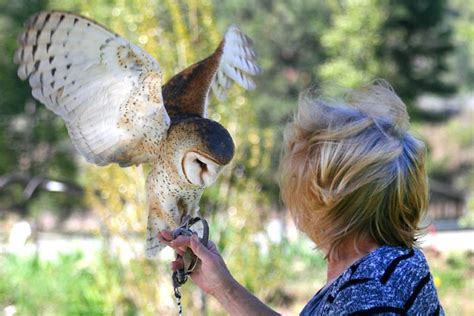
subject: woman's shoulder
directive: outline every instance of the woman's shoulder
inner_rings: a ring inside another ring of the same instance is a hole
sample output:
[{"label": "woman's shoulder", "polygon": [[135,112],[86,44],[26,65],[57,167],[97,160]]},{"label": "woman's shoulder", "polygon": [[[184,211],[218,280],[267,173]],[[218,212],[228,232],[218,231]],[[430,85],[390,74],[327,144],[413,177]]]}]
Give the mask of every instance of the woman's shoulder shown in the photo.
[{"label": "woman's shoulder", "polygon": [[417,248],[409,248],[384,245],[378,248],[351,266],[346,273],[350,273],[349,278],[364,278],[379,279],[382,284],[389,284],[405,278],[414,279],[424,276],[429,272],[429,267],[423,252]]},{"label": "woman's shoulder", "polygon": [[442,312],[426,259],[422,252],[416,248],[407,248],[387,246],[382,246],[377,249],[351,266],[336,282],[328,295],[327,306],[327,311],[337,313],[355,313],[359,312],[390,313],[396,314],[421,311]]}]

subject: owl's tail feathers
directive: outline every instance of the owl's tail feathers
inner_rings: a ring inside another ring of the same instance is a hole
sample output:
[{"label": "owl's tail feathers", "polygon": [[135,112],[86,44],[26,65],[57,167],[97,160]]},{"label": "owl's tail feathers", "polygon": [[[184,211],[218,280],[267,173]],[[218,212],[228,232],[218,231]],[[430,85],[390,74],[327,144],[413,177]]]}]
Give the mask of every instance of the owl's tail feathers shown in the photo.
[{"label": "owl's tail feathers", "polygon": [[223,42],[223,51],[218,70],[216,74],[212,85],[212,89],[217,98],[221,100],[225,98],[227,90],[231,85],[233,81],[237,82],[242,88],[249,90],[255,89],[256,85],[251,76],[257,75],[261,72],[261,68],[257,65],[256,58],[256,54],[253,48],[253,44],[252,40],[235,26],[230,26],[225,35]]},{"label": "owl's tail feathers", "polygon": [[162,243],[158,240],[158,232],[169,227],[161,218],[151,212],[149,213],[147,226],[146,247],[145,254],[147,259],[156,259],[159,253],[166,245]]}]

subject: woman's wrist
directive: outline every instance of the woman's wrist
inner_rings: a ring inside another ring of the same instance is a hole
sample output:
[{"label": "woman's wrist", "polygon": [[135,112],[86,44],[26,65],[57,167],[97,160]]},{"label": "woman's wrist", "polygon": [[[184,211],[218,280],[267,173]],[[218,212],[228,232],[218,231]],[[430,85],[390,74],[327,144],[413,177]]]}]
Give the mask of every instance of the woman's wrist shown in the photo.
[{"label": "woman's wrist", "polygon": [[267,306],[256,297],[248,291],[245,287],[238,283],[235,279],[231,277],[225,287],[211,295],[221,304],[230,315],[251,315],[274,316],[279,314]]},{"label": "woman's wrist", "polygon": [[220,290],[216,291],[213,295],[216,299],[225,309],[230,315],[243,315],[246,308],[244,304],[249,303],[247,302],[254,298],[249,298],[254,295],[250,293],[232,277],[225,286]]},{"label": "woman's wrist", "polygon": [[241,286],[230,274],[229,276],[224,282],[223,281],[221,286],[217,288],[211,293],[210,294],[220,302],[223,304],[223,302],[227,301],[233,297],[235,297],[235,293],[238,291]]}]

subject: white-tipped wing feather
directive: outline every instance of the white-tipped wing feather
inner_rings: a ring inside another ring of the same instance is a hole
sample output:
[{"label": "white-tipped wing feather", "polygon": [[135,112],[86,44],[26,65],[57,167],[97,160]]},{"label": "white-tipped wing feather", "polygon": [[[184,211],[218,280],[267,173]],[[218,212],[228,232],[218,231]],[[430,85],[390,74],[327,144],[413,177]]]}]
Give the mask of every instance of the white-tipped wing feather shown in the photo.
[{"label": "white-tipped wing feather", "polygon": [[166,134],[171,121],[164,107],[161,92],[161,72],[159,64],[143,50],[91,20],[73,14],[62,12],[39,12],[27,22],[25,32],[19,36],[20,47],[15,54],[14,61],[19,65],[18,74],[21,79],[28,79],[34,97],[64,119],[73,143],[78,150],[88,161],[101,165],[115,162],[124,166],[145,162],[159,150],[158,143]]},{"label": "white-tipped wing feather", "polygon": [[248,37],[235,26],[230,26],[225,35],[223,53],[221,57],[219,65],[211,86],[214,93],[219,100],[223,100],[225,97],[228,89],[234,81],[247,90],[251,90],[255,89],[255,84],[251,77],[258,74],[262,71],[256,62],[256,55],[252,47],[252,40]]}]

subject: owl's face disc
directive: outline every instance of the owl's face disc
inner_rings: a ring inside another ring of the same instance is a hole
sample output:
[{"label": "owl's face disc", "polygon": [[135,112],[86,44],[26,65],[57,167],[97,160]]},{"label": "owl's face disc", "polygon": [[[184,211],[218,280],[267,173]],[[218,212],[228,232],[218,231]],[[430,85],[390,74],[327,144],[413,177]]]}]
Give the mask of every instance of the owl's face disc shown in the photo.
[{"label": "owl's face disc", "polygon": [[230,162],[234,154],[234,144],[231,135],[223,126],[216,122],[205,118],[197,117],[189,117],[182,119],[173,118],[167,140],[167,155],[172,158],[175,167],[184,182],[201,188],[209,186],[214,183],[222,169]]},{"label": "owl's face disc", "polygon": [[206,187],[214,183],[220,171],[222,170],[223,166],[218,164],[216,161],[202,153],[195,151],[188,151],[184,156],[182,162],[182,170],[188,182],[192,184],[197,186]]}]

